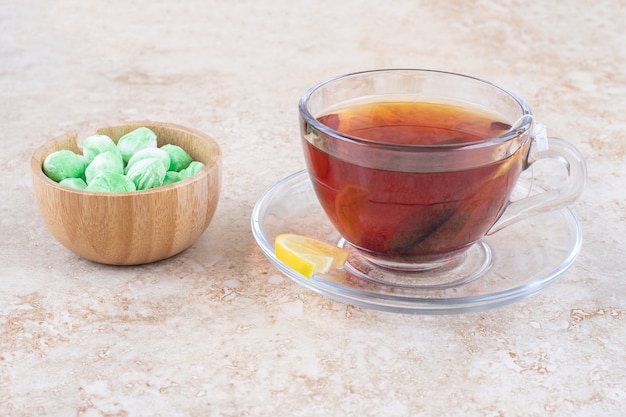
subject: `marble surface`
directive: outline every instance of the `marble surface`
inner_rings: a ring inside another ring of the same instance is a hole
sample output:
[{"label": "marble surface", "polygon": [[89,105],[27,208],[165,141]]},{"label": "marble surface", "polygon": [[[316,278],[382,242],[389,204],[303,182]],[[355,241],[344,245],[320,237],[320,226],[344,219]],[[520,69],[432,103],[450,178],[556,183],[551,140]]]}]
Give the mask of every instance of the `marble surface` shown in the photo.
[{"label": "marble surface", "polygon": [[[626,151],[626,8],[620,0],[544,2],[470,0],[445,2],[419,1],[198,1],[0,1],[0,406],[2,416],[499,416],[621,416],[626,402],[626,252],[624,248]],[[546,290],[519,303],[486,312],[443,316],[402,315],[364,309],[336,302],[299,286],[275,270],[258,248],[249,229],[252,206],[265,189],[283,177],[304,167],[298,140],[297,100],[315,82],[346,72],[385,67],[410,67],[448,70],[481,77],[508,87],[525,98],[552,135],[569,139],[584,154],[590,171],[586,191],[571,207],[584,228],[584,248],[573,266]],[[178,256],[159,263],[135,267],[102,266],[81,259],[57,243],[45,227],[34,202],[28,167],[29,157],[42,142],[71,130],[90,134],[97,125],[140,119],[180,123],[206,132],[218,139],[224,154],[223,194],[213,222],[196,244]]]}]

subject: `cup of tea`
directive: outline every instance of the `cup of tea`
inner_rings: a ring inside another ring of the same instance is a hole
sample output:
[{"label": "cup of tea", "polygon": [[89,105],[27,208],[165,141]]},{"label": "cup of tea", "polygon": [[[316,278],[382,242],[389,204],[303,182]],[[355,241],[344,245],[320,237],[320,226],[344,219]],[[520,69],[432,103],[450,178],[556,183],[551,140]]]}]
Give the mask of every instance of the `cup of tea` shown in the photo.
[{"label": "cup of tea", "polygon": [[[299,102],[301,136],[307,169],[316,196],[330,221],[345,241],[359,256],[380,267],[406,271],[430,270],[454,261],[484,237],[527,217],[569,205],[582,193],[586,177],[585,161],[575,147],[564,140],[545,137],[526,102],[511,91],[487,81],[472,77],[448,72],[413,69],[388,69],[347,74],[319,83],[306,92]],[[553,160],[561,164],[567,177],[556,188],[512,202],[511,196],[521,173],[542,158]]]}]

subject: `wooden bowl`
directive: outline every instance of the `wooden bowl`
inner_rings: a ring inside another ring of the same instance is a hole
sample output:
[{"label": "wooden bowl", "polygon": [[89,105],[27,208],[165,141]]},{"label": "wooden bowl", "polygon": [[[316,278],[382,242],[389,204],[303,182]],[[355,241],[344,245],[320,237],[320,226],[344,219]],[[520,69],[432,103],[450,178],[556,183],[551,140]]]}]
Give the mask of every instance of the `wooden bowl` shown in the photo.
[{"label": "wooden bowl", "polygon": [[168,143],[180,146],[196,161],[204,163],[205,167],[200,173],[177,183],[147,190],[121,193],[88,192],[62,186],[47,177],[42,168],[44,159],[51,153],[65,148],[81,154],[77,133],[67,134],[54,139],[40,147],[31,158],[31,172],[35,197],[44,221],[51,232],[59,242],[78,255],[89,260],[105,264],[118,265],[139,265],[165,259],[181,252],[193,244],[207,228],[216,210],[220,191],[222,155],[218,144],[206,134],[189,128],[167,123],[145,122],[134,122],[128,124],[99,128],[96,133],[107,135],[116,142],[125,134],[141,126],[151,128],[157,135],[158,147]]}]

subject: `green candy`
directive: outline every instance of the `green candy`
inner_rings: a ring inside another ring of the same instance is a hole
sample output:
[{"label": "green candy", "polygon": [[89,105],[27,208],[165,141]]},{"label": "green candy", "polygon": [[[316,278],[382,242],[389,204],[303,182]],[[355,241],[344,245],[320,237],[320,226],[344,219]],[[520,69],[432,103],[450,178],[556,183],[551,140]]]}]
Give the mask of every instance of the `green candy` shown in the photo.
[{"label": "green candy", "polygon": [[163,183],[166,173],[166,169],[160,159],[154,158],[147,159],[143,159],[139,160],[131,166],[126,175],[135,185],[137,190],[142,190],[160,187]]},{"label": "green candy", "polygon": [[128,162],[126,166],[125,171],[126,172],[137,162],[144,159],[149,159],[154,158],[160,160],[163,164],[165,169],[168,170],[170,166],[170,157],[167,152],[159,148],[145,148],[138,151],[132,155]]},{"label": "green candy", "polygon": [[148,128],[140,127],[121,137],[116,144],[108,135],[95,134],[84,139],[82,144],[83,154],[79,155],[69,150],[61,150],[48,155],[41,166],[48,177],[66,187],[82,190],[100,192],[123,192],[149,189],[175,183],[195,175],[204,169],[205,164],[194,160],[182,147],[167,143],[158,149],[156,134]]},{"label": "green candy", "polygon": [[85,191],[100,192],[124,192],[135,191],[136,187],[134,183],[122,174],[113,172],[103,172],[92,179],[85,189]]},{"label": "green candy", "polygon": [[46,175],[55,182],[59,182],[67,178],[79,178],[83,177],[85,173],[86,164],[82,155],[79,155],[69,150],[61,150],[52,153],[46,157],[43,163],[43,170]]},{"label": "green candy", "polygon": [[95,157],[99,154],[109,151],[115,153],[119,153],[117,146],[109,136],[96,134],[88,137],[84,139],[82,144],[83,150],[83,155],[87,164],[91,163]]},{"label": "green candy", "polygon": [[187,168],[184,169],[180,171],[181,179],[185,179],[190,177],[198,173],[203,170],[205,166],[202,162],[196,161],[192,161]]},{"label": "green candy", "polygon": [[169,171],[174,171],[179,172],[183,169],[187,168],[191,164],[192,160],[191,156],[184,150],[180,147],[176,145],[170,144],[164,144],[160,149],[164,150],[168,154],[170,158],[170,162]]},{"label": "green candy", "polygon": [[117,146],[122,156],[124,162],[128,163],[133,154],[142,149],[149,148],[157,148],[157,136],[153,131],[145,127],[141,127],[132,131],[121,137],[118,141]]},{"label": "green candy", "polygon": [[103,173],[108,172],[124,174],[124,164],[119,154],[111,151],[107,151],[100,154],[96,155],[92,162],[88,165],[85,171],[85,176],[87,184],[91,183],[92,179]]},{"label": "green candy", "polygon": [[65,178],[59,182],[59,184],[70,188],[74,188],[76,189],[83,190],[87,187],[87,183],[81,178]]},{"label": "green candy", "polygon": [[180,173],[175,171],[167,171],[163,181],[163,186],[178,182],[182,180]]}]

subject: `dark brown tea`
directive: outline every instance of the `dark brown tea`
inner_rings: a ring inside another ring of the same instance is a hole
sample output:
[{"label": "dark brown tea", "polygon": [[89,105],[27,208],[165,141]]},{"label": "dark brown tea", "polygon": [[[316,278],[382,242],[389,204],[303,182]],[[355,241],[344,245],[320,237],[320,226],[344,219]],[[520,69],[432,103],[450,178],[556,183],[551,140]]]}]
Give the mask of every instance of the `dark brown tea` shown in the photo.
[{"label": "dark brown tea", "polygon": [[[305,157],[316,194],[331,221],[344,238],[363,251],[377,258],[393,262],[423,263],[439,261],[442,255],[455,256],[480,239],[501,214],[522,169],[525,153],[523,147],[507,158],[467,169],[438,172],[399,172],[395,170],[372,168],[373,164],[360,160],[356,163],[337,158],[331,148],[318,147],[304,139]],[[320,122],[335,130],[351,136],[378,142],[411,145],[432,145],[476,142],[499,136],[509,130],[511,126],[485,112],[449,104],[404,101],[400,102],[368,102],[347,107],[318,118]]]}]

